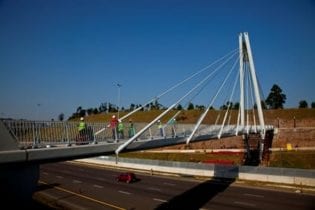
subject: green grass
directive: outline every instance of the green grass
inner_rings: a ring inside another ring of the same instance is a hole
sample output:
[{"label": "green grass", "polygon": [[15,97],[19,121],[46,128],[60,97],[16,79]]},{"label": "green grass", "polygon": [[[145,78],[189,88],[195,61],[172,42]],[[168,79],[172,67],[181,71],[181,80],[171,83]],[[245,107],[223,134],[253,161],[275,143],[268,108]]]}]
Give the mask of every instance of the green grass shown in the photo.
[{"label": "green grass", "polygon": [[[266,122],[274,122],[278,118],[282,120],[292,120],[295,116],[296,120],[315,119],[315,109],[306,108],[308,109],[286,109],[268,110],[264,110],[264,117]],[[139,111],[130,116],[127,120],[131,118],[135,122],[150,122],[156,117],[164,111],[162,110],[153,110],[149,111]],[[184,110],[178,115],[177,119],[179,123],[196,123],[198,119],[204,111],[196,110]],[[118,113],[110,113],[106,114],[103,113],[99,114],[91,115],[86,117],[86,121],[95,122],[109,122],[112,115]],[[215,123],[215,121],[219,113],[224,111],[216,110],[210,110],[202,123],[211,124]],[[161,119],[163,123],[167,121],[178,111],[176,110],[172,110]],[[231,123],[235,123],[237,119],[238,110],[232,110]],[[120,114],[121,118],[129,112],[123,112],[123,111]]]},{"label": "green grass", "polygon": [[[129,152],[125,153],[121,153],[119,156],[121,157],[132,158],[148,159],[157,160],[178,161],[189,162],[203,162],[208,160],[213,161],[219,163],[225,161],[233,162],[234,165],[243,165],[243,159],[244,155],[241,153],[232,154],[200,153],[166,153],[144,152]],[[282,151],[278,152],[273,152],[271,153],[269,162],[266,164],[270,167],[292,168],[309,169],[315,169],[315,151]]]},{"label": "green grass", "polygon": [[127,153],[122,153],[119,155],[120,157],[133,158],[147,159],[158,160],[174,161],[191,162],[202,162],[207,161],[209,160],[218,162],[223,161],[233,162],[236,166],[242,164],[243,156],[243,154],[228,154],[230,155],[225,154],[203,153],[166,153],[144,152],[129,152]]},{"label": "green grass", "polygon": [[296,151],[292,150],[294,151],[282,151],[272,152],[272,153],[270,157],[269,166],[272,167],[294,168],[307,169],[315,169],[315,151]]}]

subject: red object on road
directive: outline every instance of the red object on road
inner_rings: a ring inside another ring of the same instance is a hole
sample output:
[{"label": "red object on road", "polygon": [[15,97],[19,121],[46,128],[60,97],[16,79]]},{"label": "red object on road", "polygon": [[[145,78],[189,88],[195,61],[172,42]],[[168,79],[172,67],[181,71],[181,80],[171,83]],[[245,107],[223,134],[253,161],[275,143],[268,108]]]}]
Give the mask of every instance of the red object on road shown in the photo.
[{"label": "red object on road", "polygon": [[116,181],[120,181],[124,182],[129,183],[136,181],[137,179],[135,174],[131,172],[127,172],[119,174],[116,178]]}]

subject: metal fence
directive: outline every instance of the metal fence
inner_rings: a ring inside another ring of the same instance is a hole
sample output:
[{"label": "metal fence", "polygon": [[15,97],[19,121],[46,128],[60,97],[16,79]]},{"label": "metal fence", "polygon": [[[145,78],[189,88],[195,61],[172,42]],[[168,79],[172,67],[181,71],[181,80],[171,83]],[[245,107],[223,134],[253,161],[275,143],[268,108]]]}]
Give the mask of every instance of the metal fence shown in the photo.
[{"label": "metal fence", "polygon": [[99,141],[103,141],[109,137],[108,128],[98,135],[94,135],[95,131],[102,129],[105,125],[101,123],[88,123],[86,127],[83,132],[79,133],[78,128],[78,122],[62,122],[40,121],[9,120],[3,120],[4,124],[17,141],[20,147],[25,147],[45,145],[49,145],[54,146],[62,144],[65,145],[69,145],[77,143],[86,143]]},{"label": "metal fence", "polygon": [[[44,121],[9,120],[2,120],[7,129],[17,142],[20,148],[32,148],[54,146],[69,146],[73,144],[105,143],[113,143],[122,140],[126,140],[131,137],[128,132],[128,124],[125,125],[124,134],[123,136],[118,135],[117,129],[111,129],[107,123],[86,122],[86,128],[79,132],[78,128],[79,122]],[[193,125],[176,125],[176,127],[166,126],[163,127],[163,137],[157,125],[154,125],[145,131],[137,140],[142,140],[164,138],[175,136],[184,136],[192,129]],[[146,126],[146,123],[134,123],[135,133]]]},{"label": "metal fence", "polygon": [[[108,123],[86,122],[86,128],[82,131],[79,132],[78,128],[79,122],[73,122],[65,121],[67,122],[55,121],[37,121],[15,120],[2,120],[4,124],[11,134],[16,140],[20,148],[31,148],[54,146],[69,146],[73,144],[105,143],[114,143],[120,140],[126,140],[132,137],[128,131],[129,128],[127,122],[124,126],[124,131],[122,136],[118,134],[117,129],[111,129],[108,125]],[[161,130],[156,123],[149,128],[139,136],[138,140],[158,139],[176,137],[184,137],[190,135],[195,125],[193,124],[179,124],[171,125],[165,123]],[[220,132],[220,125],[209,125],[201,124],[194,136],[210,135],[215,136]],[[234,135],[237,128],[235,125],[229,125],[224,127],[223,131],[224,133]],[[142,129],[148,124],[145,123],[134,123],[135,134]],[[252,132],[260,130],[252,126],[248,128],[239,128],[240,134],[249,130]]]}]

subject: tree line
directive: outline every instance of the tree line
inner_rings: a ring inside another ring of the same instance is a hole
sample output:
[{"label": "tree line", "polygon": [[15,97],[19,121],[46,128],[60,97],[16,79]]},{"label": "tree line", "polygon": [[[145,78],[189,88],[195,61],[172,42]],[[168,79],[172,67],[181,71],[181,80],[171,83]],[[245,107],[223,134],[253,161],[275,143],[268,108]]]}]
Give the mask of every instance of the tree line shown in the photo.
[{"label": "tree line", "polygon": [[[91,108],[85,109],[83,107],[79,106],[73,114],[69,118],[69,120],[84,116],[93,115],[101,113],[105,113],[123,111],[132,111],[141,107],[140,111],[160,110],[164,110],[168,108],[160,104],[157,99],[156,101],[150,103],[143,107],[141,104],[137,104],[131,103],[129,108],[122,107],[118,107],[117,105],[107,102],[101,103],[99,107],[95,108]],[[261,105],[263,109],[283,109],[283,104],[284,106],[286,100],[286,96],[283,92],[279,85],[275,84],[272,87],[268,96],[266,99],[261,101]],[[234,103],[229,101],[219,107],[220,110],[231,109],[238,110],[240,105],[238,101]],[[194,105],[191,101],[187,106],[186,110],[204,110],[206,107],[203,105]],[[306,100],[300,100],[299,103],[298,108],[310,108]],[[180,104],[178,104],[175,110],[182,110],[185,108]],[[59,120],[62,121],[64,120],[64,115],[62,112],[58,117]],[[312,102],[310,107],[315,109],[315,102]],[[254,108],[257,108],[257,105],[255,103]],[[210,109],[215,109],[214,107],[210,107]]]}]

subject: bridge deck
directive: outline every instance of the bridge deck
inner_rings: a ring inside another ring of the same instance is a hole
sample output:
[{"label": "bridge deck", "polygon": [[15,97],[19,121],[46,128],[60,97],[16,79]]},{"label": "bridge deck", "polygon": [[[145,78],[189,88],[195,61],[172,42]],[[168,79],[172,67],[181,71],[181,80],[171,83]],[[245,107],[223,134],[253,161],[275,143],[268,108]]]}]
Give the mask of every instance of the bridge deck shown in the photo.
[{"label": "bridge deck", "polygon": [[[88,123],[88,128],[85,133],[84,137],[80,137],[76,122],[52,122],[18,121],[11,120],[3,122],[5,126],[18,144],[17,150],[0,151],[0,163],[11,162],[38,161],[51,161],[59,159],[74,159],[82,157],[95,156],[105,154],[113,154],[118,147],[130,138],[113,139],[112,134],[106,123]],[[190,124],[177,124],[175,132],[172,132],[172,127],[168,126],[164,127],[164,136],[160,136],[160,132],[157,126],[153,126],[144,133],[135,141],[127,147],[125,151],[136,150],[141,150],[185,143],[187,138],[191,132],[194,125]],[[217,139],[221,126],[215,125],[202,125],[194,136],[193,141],[202,141],[212,139]],[[260,131],[260,126],[250,126],[241,128],[234,125],[224,126],[221,138],[232,136],[239,135],[246,133],[256,133]],[[139,123],[134,125],[139,130],[146,125],[143,123]],[[127,130],[124,137],[128,137]]]}]

